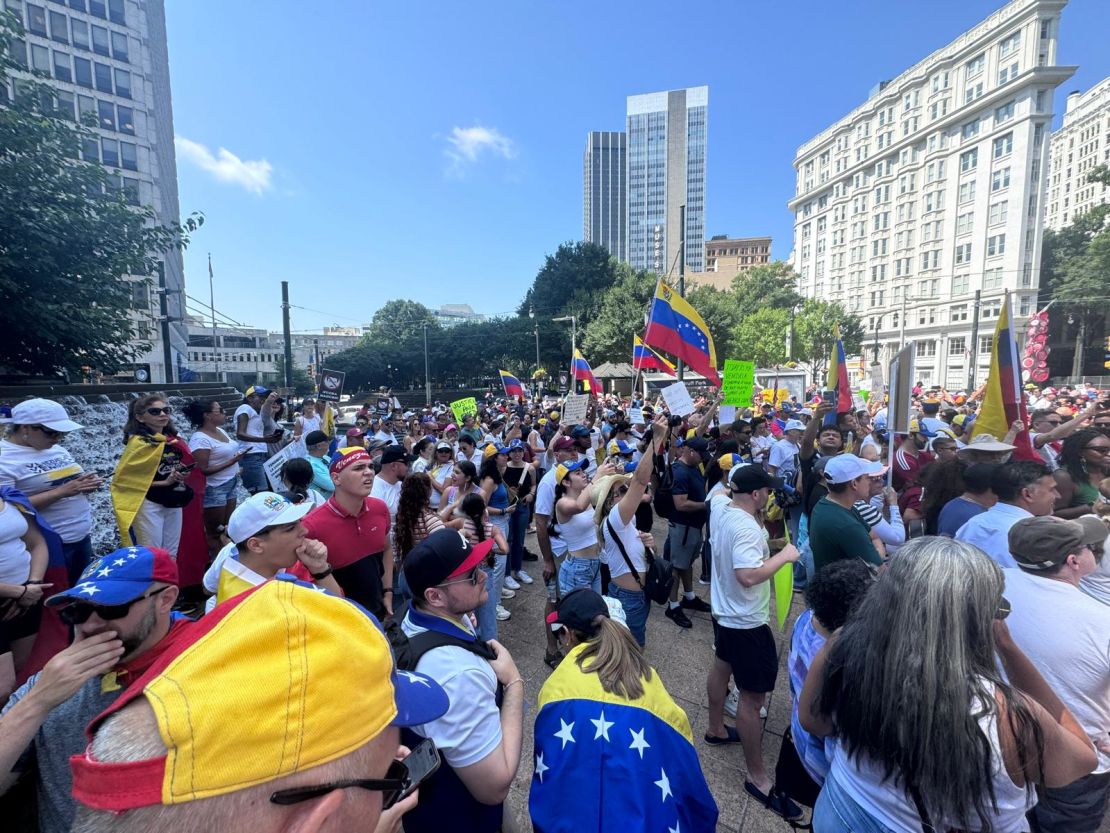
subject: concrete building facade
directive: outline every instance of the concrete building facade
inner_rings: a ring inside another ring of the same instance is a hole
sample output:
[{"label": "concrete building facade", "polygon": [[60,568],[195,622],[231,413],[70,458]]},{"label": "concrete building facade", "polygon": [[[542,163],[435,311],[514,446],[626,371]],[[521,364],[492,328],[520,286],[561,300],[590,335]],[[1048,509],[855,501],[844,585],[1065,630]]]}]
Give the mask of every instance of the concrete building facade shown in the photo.
[{"label": "concrete building facade", "polygon": [[667,275],[673,267],[677,273],[677,258],[683,234],[681,206],[685,206],[685,269],[689,272],[704,272],[705,256],[704,246],[708,86],[700,86],[686,89],[629,96],[627,100],[628,192],[628,262],[633,268],[651,270],[661,275]]},{"label": "concrete building facade", "polygon": [[1078,91],[1068,94],[1062,127],[1052,135],[1045,226],[1053,230],[1059,230],[1090,209],[1110,202],[1110,187],[1087,180],[1091,170],[1098,166],[1110,164],[1110,76],[1084,93]]},{"label": "concrete building facade", "polygon": [[603,246],[613,256],[622,262],[628,260],[627,229],[627,134],[623,132],[592,131],[588,134],[583,159],[583,240]]},{"label": "concrete building facade", "polygon": [[865,103],[800,147],[795,158],[796,196],[787,204],[795,214],[794,264],[804,296],[838,302],[862,318],[868,331],[867,353],[877,340],[882,363],[906,341],[916,341],[917,377],[955,389],[967,385],[972,366],[976,382],[982,383],[989,365],[990,339],[1006,291],[1010,292],[1018,332],[1036,304],[1044,210],[1042,203],[1046,179],[1054,92],[1077,68],[1056,66],[1057,37],[1064,0],[1015,0],[889,82],[883,82]]},{"label": "concrete building facade", "polygon": [[[55,108],[66,117],[76,120],[91,114],[97,118],[96,139],[83,143],[81,154],[84,160],[100,162],[109,169],[113,182],[133,204],[153,207],[158,221],[167,225],[180,219],[164,0],[77,0],[42,2],[2,0],[4,9],[21,19],[26,37],[13,43],[13,57],[28,68],[46,74],[55,92]],[[152,381],[165,381],[158,294],[137,281],[131,305],[137,340],[151,343],[152,350],[136,359],[136,367],[149,372]],[[180,251],[170,251],[163,258],[168,296],[170,344],[175,380],[186,363],[188,328],[185,320],[184,269]],[[157,276],[148,276],[156,289]]]},{"label": "concrete building facade", "polygon": [[771,237],[736,238],[718,237],[705,241],[705,272],[687,272],[686,281],[725,290],[731,289],[732,280],[739,274],[745,272],[756,266],[769,263],[772,241]]}]

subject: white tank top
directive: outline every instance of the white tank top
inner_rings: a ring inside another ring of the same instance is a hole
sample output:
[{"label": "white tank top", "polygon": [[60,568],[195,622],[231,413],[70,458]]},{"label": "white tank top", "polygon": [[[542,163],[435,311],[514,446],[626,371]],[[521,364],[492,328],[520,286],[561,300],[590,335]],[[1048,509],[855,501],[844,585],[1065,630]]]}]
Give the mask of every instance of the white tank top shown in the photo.
[{"label": "white tank top", "polygon": [[31,556],[22,538],[28,531],[28,524],[22,512],[14,505],[5,501],[0,506],[0,581],[21,586],[28,578]]},{"label": "white tank top", "polygon": [[[861,754],[850,758],[841,744],[837,744],[830,772],[840,786],[879,823],[896,830],[922,830],[921,819],[912,799],[904,789],[894,784],[894,778],[883,781],[884,768]],[[1035,793],[1013,783],[1005,767],[1001,752],[997,728],[997,713],[979,717],[979,728],[988,738],[991,748],[992,782],[999,810],[991,820],[994,829],[1000,833],[1024,833],[1030,830],[1025,814],[1037,803]],[[952,819],[942,825],[936,818],[931,820],[937,829],[955,826],[959,823]],[[968,821],[969,830],[980,830],[973,815]]]},{"label": "white tank top", "polygon": [[570,517],[566,522],[557,521],[557,530],[561,539],[565,542],[568,552],[572,553],[598,545],[597,529],[594,523],[594,512],[591,508]]}]

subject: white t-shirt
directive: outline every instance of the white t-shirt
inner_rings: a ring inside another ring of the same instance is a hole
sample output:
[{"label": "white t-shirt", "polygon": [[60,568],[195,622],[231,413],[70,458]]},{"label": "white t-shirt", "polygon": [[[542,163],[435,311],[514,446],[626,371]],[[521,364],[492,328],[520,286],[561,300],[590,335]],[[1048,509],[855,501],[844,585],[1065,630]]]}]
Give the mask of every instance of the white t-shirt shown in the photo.
[{"label": "white t-shirt", "polygon": [[[201,449],[210,449],[209,467],[217,467],[228,462],[239,453],[239,444],[231,439],[223,430],[217,429],[225,439],[224,441],[217,440],[202,431],[195,431],[188,441],[189,448],[194,452]],[[221,486],[232,480],[239,473],[239,465],[236,463],[207,477],[207,486]]]},{"label": "white t-shirt", "polygon": [[296,418],[295,425],[299,426],[301,430],[299,432],[302,437],[313,431],[321,430],[322,422],[322,418],[317,412],[311,417],[307,417],[302,414]]},{"label": "white t-shirt", "polygon": [[[0,484],[12,485],[29,497],[54,489],[82,474],[83,470],[67,449],[59,445],[41,451],[4,440],[0,444]],[[56,501],[39,511],[48,524],[61,536],[63,542],[73,543],[81,540],[91,533],[92,517],[90,503],[86,495],[75,495]]]},{"label": "white t-shirt", "polygon": [[[1004,570],[1005,584],[1004,594],[1013,609],[1006,621],[1013,639],[1084,728],[1093,743],[1106,743],[1110,736],[1110,608],[1068,583],[1033,575],[1014,568]],[[1099,750],[1096,773],[1110,772],[1110,754]]]},{"label": "white t-shirt", "polygon": [[[247,403],[243,403],[235,410],[233,421],[236,432],[238,432],[239,420],[240,415],[247,415],[247,420],[245,435],[260,437],[265,434],[265,427],[260,413]],[[268,453],[267,445],[263,442],[242,442],[248,453]]]},{"label": "white t-shirt", "polygon": [[372,488],[370,496],[377,498],[385,502],[389,510],[390,515],[391,525],[395,522],[402,485],[401,481],[391,484],[380,476],[376,476],[373,482]]},{"label": "white t-shirt", "polygon": [[[556,485],[555,476],[556,472],[554,466],[543,475],[536,489],[535,514],[544,515],[550,518],[550,523],[555,523],[555,489]],[[564,540],[558,536],[550,536],[550,545],[555,556],[560,556],[566,553],[567,546]]]},{"label": "white t-shirt", "polygon": [[[442,486],[446,486],[452,476],[453,466],[450,462],[428,470],[427,472],[431,478]],[[442,495],[433,488],[430,497],[430,506],[438,509],[441,505]]]},{"label": "white t-shirt", "polygon": [[28,524],[21,510],[13,504],[5,502],[0,510],[0,581],[8,584],[21,585],[28,580],[31,556],[22,538],[28,532]]},{"label": "white t-shirt", "polygon": [[[421,657],[415,670],[434,679],[446,692],[450,706],[443,716],[429,723],[411,728],[417,735],[431,738],[447,763],[455,769],[479,763],[498,748],[502,739],[500,713],[495,702],[497,682],[496,675],[488,662],[461,647],[446,646],[432,649]],[[414,625],[407,615],[401,624],[405,634],[412,637],[427,629]]]},{"label": "white t-shirt", "polygon": [[761,462],[766,463],[769,450],[772,449],[776,442],[775,438],[769,434],[765,436],[752,436],[751,443],[752,453],[754,458],[762,458]]},{"label": "white t-shirt", "polygon": [[797,471],[797,467],[794,463],[795,456],[799,454],[800,450],[798,446],[785,438],[776,442],[771,449],[768,465],[776,468],[776,473],[781,477],[788,477]]},{"label": "white t-shirt", "polygon": [[736,629],[753,629],[769,622],[770,582],[765,581],[750,587],[744,587],[736,578],[734,570],[738,568],[758,568],[769,556],[768,534],[747,511],[733,507],[721,497],[714,498],[710,514],[710,538],[713,546],[711,594],[712,613],[720,626]]},{"label": "white t-shirt", "polygon": [[[646,569],[645,548],[635,524],[635,514],[628,524],[624,524],[620,515],[619,506],[613,505],[607,518],[623,544],[628,557],[639,574],[642,583]],[[609,568],[612,579],[630,572],[620,550],[610,534],[607,524],[602,524],[602,538],[604,545],[602,555],[603,561]]]}]

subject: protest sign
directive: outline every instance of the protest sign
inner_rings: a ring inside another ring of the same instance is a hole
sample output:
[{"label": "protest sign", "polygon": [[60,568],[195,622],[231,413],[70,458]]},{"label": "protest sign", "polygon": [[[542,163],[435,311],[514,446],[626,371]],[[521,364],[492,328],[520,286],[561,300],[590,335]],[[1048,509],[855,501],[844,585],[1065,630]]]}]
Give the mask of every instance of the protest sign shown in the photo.
[{"label": "protest sign", "polygon": [[718,409],[718,416],[719,424],[722,426],[728,425],[735,421],[738,409],[734,406],[729,406],[721,405]]},{"label": "protest sign", "polygon": [[721,404],[735,406],[745,406],[750,405],[755,371],[754,362],[728,359],[725,362],[722,389],[723,397]]},{"label": "protest sign", "polygon": [[323,369],[320,375],[319,393],[317,397],[319,401],[326,402],[339,402],[343,391],[345,376],[345,372]]},{"label": "protest sign", "polygon": [[462,399],[451,402],[450,407],[455,417],[456,422],[460,424],[464,421],[464,417],[468,415],[477,415],[477,404],[474,396]]},{"label": "protest sign", "polygon": [[644,416],[641,408],[629,408],[627,412],[627,419],[630,425],[640,425],[645,424]]},{"label": "protest sign", "polygon": [[263,463],[264,469],[273,491],[280,492],[286,489],[281,478],[281,470],[287,460],[306,457],[307,451],[303,440],[290,443]]},{"label": "protest sign", "polygon": [[567,396],[564,405],[562,420],[562,424],[566,426],[570,426],[584,423],[587,415],[590,398],[588,394],[572,394]]},{"label": "protest sign", "polygon": [[689,415],[695,410],[693,401],[684,382],[677,382],[662,389],[661,392],[669,410],[672,415],[683,416]]},{"label": "protest sign", "polygon": [[777,622],[780,630],[784,630],[785,621],[789,612],[792,599],[793,587],[793,563],[787,563],[780,567],[774,575],[773,580],[775,593]]}]

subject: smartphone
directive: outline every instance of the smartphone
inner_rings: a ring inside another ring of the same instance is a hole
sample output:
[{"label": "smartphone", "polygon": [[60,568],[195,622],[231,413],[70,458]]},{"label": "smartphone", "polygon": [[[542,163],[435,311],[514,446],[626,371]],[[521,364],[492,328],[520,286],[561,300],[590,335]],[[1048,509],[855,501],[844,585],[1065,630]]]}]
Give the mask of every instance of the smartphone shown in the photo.
[{"label": "smartphone", "polygon": [[836,400],[836,392],[832,390],[823,390],[821,396],[824,403],[831,404],[835,404]]},{"label": "smartphone", "polygon": [[183,473],[187,473],[191,471],[196,468],[196,463],[186,465],[180,464],[177,466],[177,470]]},{"label": "smartphone", "polygon": [[408,772],[409,784],[399,795],[397,799],[398,802],[412,794],[421,784],[437,770],[440,763],[440,755],[431,738],[426,738],[412,750],[407,758],[403,762]]}]

